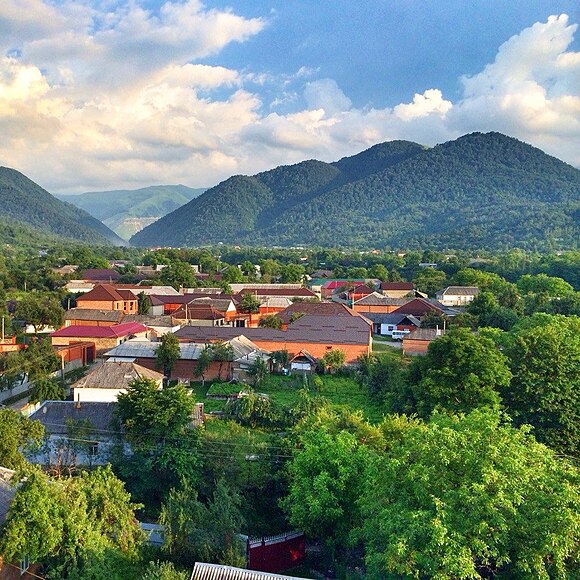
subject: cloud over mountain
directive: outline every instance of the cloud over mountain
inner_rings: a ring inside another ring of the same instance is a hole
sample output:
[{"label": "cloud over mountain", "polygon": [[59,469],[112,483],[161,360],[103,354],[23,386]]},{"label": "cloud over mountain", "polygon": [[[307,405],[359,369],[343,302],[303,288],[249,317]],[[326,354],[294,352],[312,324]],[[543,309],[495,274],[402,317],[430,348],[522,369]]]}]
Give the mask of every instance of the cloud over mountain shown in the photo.
[{"label": "cloud over mountain", "polygon": [[354,107],[346,89],[308,66],[280,77],[263,70],[236,69],[218,64],[221,52],[233,44],[248,42],[268,29],[270,15],[248,18],[232,10],[209,9],[197,0],[162,2],[157,11],[125,0],[50,3],[46,0],[4,0],[0,5],[0,101],[0,163],[21,170],[55,192],[114,187],[134,187],[162,182],[180,182],[195,186],[210,185],[234,173],[254,173],[265,168],[313,157],[325,160],[335,159],[380,141],[402,138],[433,145],[469,131],[500,130],[533,144],[575,165],[580,165],[580,53],[568,51],[577,27],[563,14],[532,25],[500,46],[494,61],[475,74],[461,78],[462,95],[453,100],[435,86],[417,86],[417,94],[394,107]]}]

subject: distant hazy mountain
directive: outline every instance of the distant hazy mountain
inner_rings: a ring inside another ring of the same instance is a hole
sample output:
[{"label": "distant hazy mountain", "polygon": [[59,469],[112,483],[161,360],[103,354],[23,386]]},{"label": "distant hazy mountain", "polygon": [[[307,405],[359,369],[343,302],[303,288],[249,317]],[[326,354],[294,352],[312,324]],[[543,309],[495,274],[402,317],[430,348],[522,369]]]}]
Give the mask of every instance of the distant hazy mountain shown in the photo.
[{"label": "distant hazy mountain", "polygon": [[86,211],[101,221],[123,238],[128,239],[134,234],[170,212],[185,204],[202,193],[206,189],[194,189],[181,185],[162,185],[133,190],[124,190],[89,192],[78,195],[56,195],[59,199],[69,202]]},{"label": "distant hazy mountain", "polygon": [[143,246],[189,246],[214,243],[380,247],[426,247],[464,249],[521,247],[527,249],[568,248],[577,246],[580,235],[580,171],[522,142],[498,133],[474,133],[429,149],[411,142],[397,141],[379,144],[357,155],[332,163],[312,161],[277,168],[251,177],[235,175],[133,236],[130,243]]},{"label": "distant hazy mountain", "polygon": [[81,209],[57,199],[44,189],[16,170],[0,166],[0,217],[4,223],[16,226],[23,224],[25,228],[32,227],[37,233],[63,237],[79,241],[100,244],[112,244],[119,245],[126,244],[116,234],[98,220]]}]

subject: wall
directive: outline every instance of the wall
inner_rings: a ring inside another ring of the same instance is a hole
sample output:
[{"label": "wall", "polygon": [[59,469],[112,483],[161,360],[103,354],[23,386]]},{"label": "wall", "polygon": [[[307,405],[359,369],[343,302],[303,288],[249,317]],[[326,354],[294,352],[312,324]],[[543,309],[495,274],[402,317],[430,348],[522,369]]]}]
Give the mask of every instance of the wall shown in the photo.
[{"label": "wall", "polygon": [[401,306],[399,305],[364,305],[354,304],[353,309],[356,312],[363,313],[367,312],[369,313],[373,313],[388,314],[393,312]]},{"label": "wall", "polygon": [[114,306],[116,304],[112,301],[94,300],[83,300],[81,296],[77,300],[77,307],[82,308],[88,309],[103,310],[117,310]]},{"label": "wall", "polygon": [[81,402],[117,402],[117,396],[121,393],[125,393],[127,389],[101,388],[74,388],[72,390],[73,400]]},{"label": "wall", "polygon": [[422,355],[427,353],[428,348],[431,341],[425,340],[419,340],[405,337],[403,340],[403,354],[420,354]]}]

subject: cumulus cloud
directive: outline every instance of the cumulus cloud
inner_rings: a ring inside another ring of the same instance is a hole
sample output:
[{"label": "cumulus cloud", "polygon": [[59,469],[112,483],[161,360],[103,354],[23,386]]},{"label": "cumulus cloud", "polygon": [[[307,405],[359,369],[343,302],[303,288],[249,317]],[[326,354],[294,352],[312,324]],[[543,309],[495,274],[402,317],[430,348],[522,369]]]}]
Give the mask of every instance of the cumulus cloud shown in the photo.
[{"label": "cumulus cloud", "polygon": [[497,130],[517,137],[580,166],[580,54],[568,50],[577,27],[564,15],[534,25],[508,40],[498,50],[496,58],[479,73],[461,78],[463,94],[453,103],[435,87],[419,87],[412,101],[389,108],[356,108],[334,79],[316,78],[320,71],[305,67],[276,79],[267,71],[239,71],[202,62],[232,42],[244,42],[267,26],[267,19],[246,19],[229,10],[206,9],[200,1],[165,2],[157,12],[148,11],[133,0],[113,0],[103,3],[74,1],[55,3],[44,0],[2,0],[0,7],[0,49],[11,55],[0,59],[0,164],[16,167],[51,191],[77,191],[181,182],[194,186],[211,185],[235,173],[253,173],[281,164],[316,158],[331,161],[389,139],[408,139],[431,145],[471,131]]}]

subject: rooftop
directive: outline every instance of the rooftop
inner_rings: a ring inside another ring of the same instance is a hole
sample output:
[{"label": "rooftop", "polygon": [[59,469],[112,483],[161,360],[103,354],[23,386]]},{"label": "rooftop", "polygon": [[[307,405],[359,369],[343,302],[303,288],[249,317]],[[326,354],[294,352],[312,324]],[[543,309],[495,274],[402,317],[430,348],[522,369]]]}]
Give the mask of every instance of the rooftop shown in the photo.
[{"label": "rooftop", "polygon": [[69,428],[66,421],[86,421],[90,422],[91,426],[95,431],[95,435],[108,432],[114,424],[114,411],[117,403],[89,402],[78,403],[74,401],[45,401],[36,412],[30,415],[30,419],[40,421],[43,425],[47,434],[67,435]]},{"label": "rooftop", "polygon": [[99,364],[94,368],[84,377],[80,379],[72,385],[72,389],[85,388],[92,388],[113,389],[126,388],[131,381],[138,379],[150,379],[158,382],[163,380],[163,374],[146,368],[133,362],[112,362],[106,361]]},{"label": "rooftop", "polygon": [[131,322],[107,326],[81,325],[74,325],[60,329],[50,334],[51,337],[75,337],[98,338],[118,338],[134,334],[142,333],[148,330],[145,325]]}]

